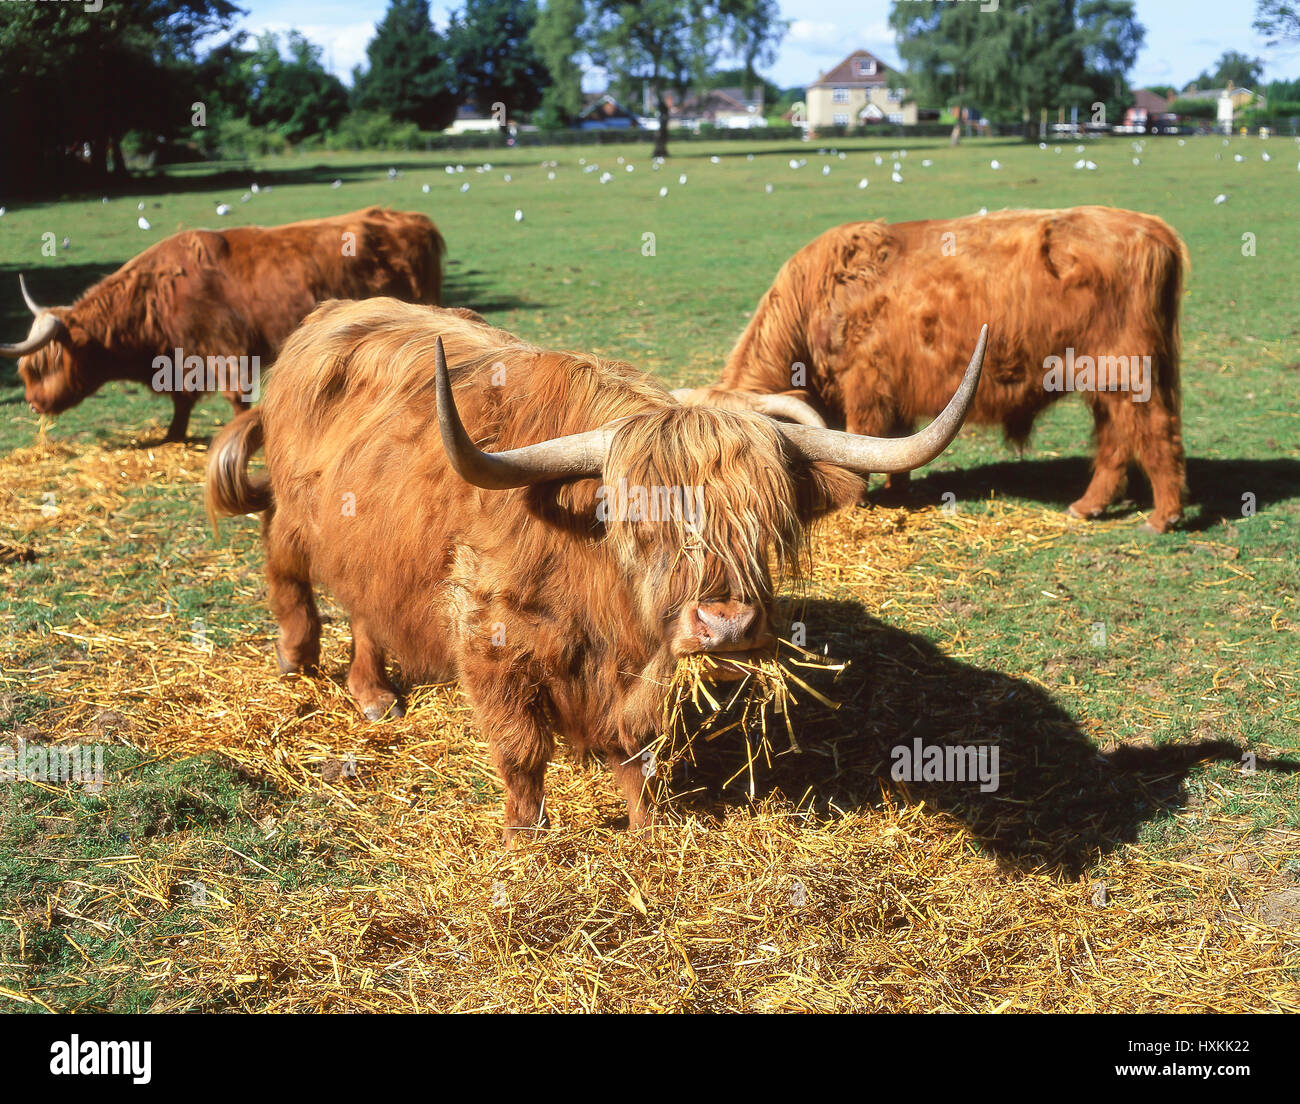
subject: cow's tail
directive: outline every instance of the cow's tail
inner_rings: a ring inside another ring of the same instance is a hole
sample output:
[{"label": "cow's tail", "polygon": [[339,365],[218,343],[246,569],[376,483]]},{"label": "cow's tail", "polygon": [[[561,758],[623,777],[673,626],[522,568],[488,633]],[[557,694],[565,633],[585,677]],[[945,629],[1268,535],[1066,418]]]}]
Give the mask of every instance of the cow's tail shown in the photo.
[{"label": "cow's tail", "polygon": [[263,446],[264,438],[261,408],[254,408],[239,414],[216,435],[210,447],[205,482],[205,505],[209,520],[215,530],[220,517],[262,512],[271,507],[272,499],[269,477],[264,473],[250,474],[248,469],[251,456]]},{"label": "cow's tail", "polygon": [[1163,233],[1156,249],[1148,251],[1152,268],[1148,284],[1151,299],[1144,306],[1152,317],[1161,320],[1163,333],[1162,377],[1158,382],[1176,411],[1180,405],[1181,387],[1181,304],[1187,277],[1190,271],[1190,256],[1185,242],[1170,226],[1161,223]]}]

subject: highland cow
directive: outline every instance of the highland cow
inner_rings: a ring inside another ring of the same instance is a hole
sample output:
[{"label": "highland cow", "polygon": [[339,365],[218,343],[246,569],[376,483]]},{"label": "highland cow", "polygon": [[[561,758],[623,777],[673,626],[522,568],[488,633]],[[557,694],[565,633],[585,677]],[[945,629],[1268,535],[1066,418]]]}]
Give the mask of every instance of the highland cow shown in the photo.
[{"label": "highland cow", "polygon": [[328,299],[391,296],[416,303],[439,304],[445,243],[431,221],[422,214],[370,208],[350,214],[277,226],[184,231],[155,244],[89,289],[72,307],[42,308],[33,300],[20,276],[22,296],[35,318],[26,341],[0,347],[0,356],[18,358],[27,401],[34,413],[56,414],[75,406],[111,379],[138,382],[172,398],[173,414],[165,439],[184,439],[192,409],[206,390],[220,391],[238,413],[250,404],[249,365],[268,368],[286,338],[318,302]]},{"label": "highland cow", "polygon": [[[260,406],[235,418],[212,443],[206,485],[209,516],[262,512],[270,605],[280,627],[275,652],[281,672],[309,671],[319,663],[321,630],[312,585],[327,586],[350,615],[353,645],[347,685],[363,714],[374,720],[401,709],[385,663],[395,659],[407,679],[461,679],[506,788],[505,837],[543,823],[543,778],[557,738],[604,757],[622,790],[632,827],[645,824],[650,811],[638,755],[653,734],[666,685],[680,657],[705,652],[724,673],[729,661],[774,648],[773,593],[779,579],[797,577],[810,523],[861,494],[861,473],[910,470],[938,456],[959,429],[980,377],[984,332],[955,396],[937,420],[912,438],[882,440],[778,421],[756,413],[680,405],[655,381],[624,364],[534,348],[466,313],[376,300],[321,305],[285,345]],[[248,459],[265,444],[266,474],[250,476]],[[638,501],[658,501],[656,509],[626,509]],[[649,495],[664,487],[692,493]]]},{"label": "highland cow", "polygon": [[736,393],[767,393],[808,403],[799,419],[813,425],[819,419],[853,433],[890,436],[909,432],[916,421],[937,414],[957,383],[957,352],[979,318],[999,319],[970,421],[1001,426],[1008,440],[1022,448],[1039,413],[1070,390],[1080,390],[1094,417],[1096,452],[1091,483],[1068,511],[1078,517],[1097,518],[1124,490],[1128,463],[1135,460],[1151,483],[1155,502],[1146,526],[1162,533],[1181,517],[1185,494],[1185,466],[1180,422],[1179,309],[1188,252],[1168,224],[1149,215],[1102,206],[1063,210],[1009,211],[949,220],[850,223],[821,235],[784,264],[728,359],[720,385],[680,395],[686,403],[715,402],[725,392],[731,405],[754,401]]}]

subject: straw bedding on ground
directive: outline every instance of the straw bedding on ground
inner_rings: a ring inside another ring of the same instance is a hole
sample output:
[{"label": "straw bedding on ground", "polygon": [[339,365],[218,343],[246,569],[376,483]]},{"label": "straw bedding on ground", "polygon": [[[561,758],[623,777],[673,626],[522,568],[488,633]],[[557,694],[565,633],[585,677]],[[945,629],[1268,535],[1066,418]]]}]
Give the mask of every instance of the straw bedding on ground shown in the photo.
[{"label": "straw bedding on ground", "polygon": [[[1207,750],[1133,747],[1102,757],[1106,734],[1064,711],[1036,679],[964,664],[972,626],[948,600],[953,587],[987,579],[989,549],[1061,540],[1076,523],[1050,511],[996,504],[972,515],[938,509],[842,511],[818,535],[808,592],[785,607],[828,666],[797,669],[815,694],[794,687],[794,751],[779,728],[750,781],[737,740],[699,740],[673,784],[672,815],[650,832],[632,837],[620,828],[621,804],[603,767],[559,757],[547,776],[552,831],[510,853],[500,847],[501,792],[467,702],[454,683],[413,688],[405,719],[369,725],[357,716],[342,685],[348,638],[345,617],[328,602],[322,679],[275,677],[254,525],[231,523],[218,543],[204,531],[198,501],[204,451],[199,445],[70,446],[37,444],[0,460],[0,586],[13,587],[5,563],[48,562],[60,588],[91,589],[107,598],[101,621],[65,620],[52,585],[47,627],[4,640],[4,687],[44,693],[49,707],[25,726],[27,739],[56,742],[114,741],[145,753],[142,762],[107,779],[105,803],[139,785],[156,760],[214,754],[309,811],[286,824],[274,799],[249,812],[266,840],[292,830],[300,853],[330,856],[330,877],[318,884],[286,884],[256,858],[200,833],[176,829],[163,850],[124,843],[111,880],[76,865],[43,903],[4,917],[22,947],[56,923],[69,933],[130,930],[108,961],[86,958],[85,971],[130,973],[155,991],[154,1009],[341,1010],[722,1010],[1097,1011],[1300,1010],[1300,903],[1278,899],[1278,864],[1296,849],[1296,833],[1269,832],[1244,864],[1235,860],[1249,820],[1208,801],[1189,808],[1177,796]],[[1001,788],[892,780],[890,748],[917,738],[1001,747]],[[1200,852],[1160,850],[1137,843],[1138,809],[1162,807],[1205,823]],[[183,560],[159,561],[154,495],[192,495],[195,505]],[[179,622],[168,588],[177,577],[221,589],[219,624]],[[21,953],[0,967],[0,988],[14,1001],[62,1009],[59,992],[26,985]],[[111,599],[137,571],[157,580],[153,605]],[[67,551],[90,543],[111,551],[60,577]]]}]

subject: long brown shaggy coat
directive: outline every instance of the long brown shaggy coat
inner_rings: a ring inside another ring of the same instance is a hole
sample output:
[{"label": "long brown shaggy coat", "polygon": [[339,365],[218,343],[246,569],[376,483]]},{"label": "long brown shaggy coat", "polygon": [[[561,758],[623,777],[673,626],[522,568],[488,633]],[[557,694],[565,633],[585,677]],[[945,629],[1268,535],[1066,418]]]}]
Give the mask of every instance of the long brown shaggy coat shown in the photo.
[{"label": "long brown shaggy coat", "polygon": [[[440,303],[445,245],[433,223],[425,215],[372,207],[347,214],[278,226],[184,231],[158,242],[88,290],[72,307],[52,308],[64,324],[54,341],[19,361],[27,401],[40,413],[58,413],[75,405],[112,379],[151,384],[155,376],[154,358],[182,351],[186,357],[259,357],[263,368],[268,368],[286,339],[317,303],[327,299],[390,296],[417,303]],[[198,393],[171,392],[174,412],[167,438],[183,438]],[[222,390],[237,412],[248,405],[236,390]]]},{"label": "long brown shaggy coat", "polygon": [[941,410],[960,378],[963,350],[986,319],[992,324],[984,370],[970,422],[999,425],[1012,442],[1024,443],[1038,414],[1065,392],[1046,390],[1047,357],[1150,356],[1150,398],[1135,402],[1133,390],[1085,391],[1095,424],[1096,453],[1093,480],[1070,510],[1080,516],[1096,516],[1122,491],[1127,463],[1136,460],[1153,485],[1154,509],[1147,524],[1163,531],[1183,512],[1185,472],[1180,420],[1179,309],[1187,252],[1176,233],[1158,217],[1095,205],[1064,210],[1005,211],[981,216],[887,224],[882,221],[850,223],[827,232],[794,255],[779,272],[725,365],[721,388],[763,392],[789,392],[808,399],[834,426],[871,435],[900,435]]},{"label": "long brown shaggy coat", "polygon": [[[367,715],[380,716],[396,703],[384,660],[396,659],[409,679],[461,678],[506,786],[506,835],[541,819],[544,772],[556,739],[603,756],[619,780],[633,825],[647,816],[638,753],[654,732],[662,692],[676,660],[675,628],[691,604],[725,594],[758,604],[769,618],[773,591],[769,561],[796,572],[809,521],[859,495],[862,481],[838,468],[789,460],[773,422],[759,415],[679,405],[657,383],[622,363],[536,349],[464,311],[433,310],[379,299],[321,305],[284,347],[261,406],[236,418],[212,443],[207,488],[212,515],[262,510],[271,607],[280,625],[277,653],[283,670],[309,669],[318,660],[320,631],[312,585],[326,586],[349,612],[354,643],[348,686]],[[451,468],[440,439],[432,367],[437,337],[445,342],[457,407],[477,446],[496,452],[592,429],[622,418],[601,478],[493,492],[469,485]],[[708,508],[702,524],[690,531],[678,520],[600,521],[599,486],[632,486],[703,487]],[[269,482],[248,476],[248,457],[264,441]]]}]

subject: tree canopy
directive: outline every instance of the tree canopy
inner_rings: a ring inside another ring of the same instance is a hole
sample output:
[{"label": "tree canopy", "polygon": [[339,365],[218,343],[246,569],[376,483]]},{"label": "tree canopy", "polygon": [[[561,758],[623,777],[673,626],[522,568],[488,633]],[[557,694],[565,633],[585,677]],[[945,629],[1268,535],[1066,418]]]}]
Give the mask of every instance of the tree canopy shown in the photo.
[{"label": "tree canopy", "polygon": [[1132,0],[1023,0],[988,11],[978,4],[956,4],[933,0],[895,0],[889,19],[900,38],[900,54],[908,66],[914,94],[945,105],[974,104],[992,118],[1035,119],[1040,110],[1105,103],[1109,113],[1117,116],[1129,97],[1126,78],[1146,34],[1136,17]]},{"label": "tree canopy", "polygon": [[241,10],[228,0],[135,0],[88,11],[83,3],[9,3],[0,5],[0,95],[10,107],[0,115],[0,146],[7,154],[0,164],[0,186],[20,175],[23,187],[63,186],[104,177],[110,163],[117,174],[126,172],[120,142],[130,130],[173,134],[188,123],[191,103],[198,93],[195,70],[200,44],[228,28]]},{"label": "tree canopy", "polygon": [[1293,0],[1257,0],[1256,14],[1253,26],[1256,31],[1267,38],[1270,45],[1276,45],[1283,41],[1300,41],[1300,4]]},{"label": "tree canopy", "polygon": [[777,18],[778,8],[772,0],[587,0],[587,17],[577,32],[589,56],[624,88],[639,86],[646,88],[655,102],[659,125],[654,151],[656,156],[668,155],[669,93],[684,94],[692,84],[701,85],[723,54],[734,51],[740,55],[748,73],[782,39],[787,26]]},{"label": "tree canopy", "polygon": [[461,101],[458,74],[449,54],[447,39],[436,31],[431,22],[428,0],[389,0],[389,6],[366,50],[369,67],[354,70],[354,102],[362,109],[384,113],[399,121],[411,122],[423,129],[441,129],[453,121]]},{"label": "tree canopy", "polygon": [[1264,64],[1261,58],[1253,58],[1236,50],[1229,50],[1222,54],[1213,72],[1206,70],[1199,74],[1192,83],[1200,90],[1225,87],[1230,80],[1235,87],[1258,88],[1263,76]]}]

